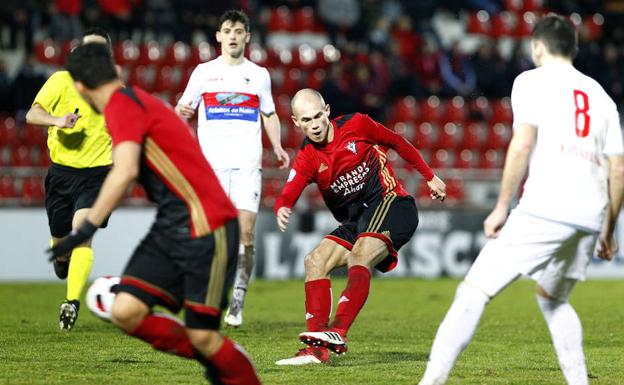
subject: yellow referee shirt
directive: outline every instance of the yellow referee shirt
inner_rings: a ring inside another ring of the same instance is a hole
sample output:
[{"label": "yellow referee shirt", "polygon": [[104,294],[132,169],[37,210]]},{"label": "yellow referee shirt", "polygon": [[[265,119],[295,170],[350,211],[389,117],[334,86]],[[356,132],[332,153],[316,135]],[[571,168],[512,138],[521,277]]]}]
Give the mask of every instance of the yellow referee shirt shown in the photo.
[{"label": "yellow referee shirt", "polygon": [[112,161],[112,150],[111,139],[107,131],[103,114],[96,113],[75,89],[72,78],[68,71],[57,71],[49,78],[38,93],[32,105],[39,104],[49,113],[54,116],[63,116],[78,109],[80,117],[73,128],[61,128],[54,126],[48,127],[48,137],[47,142],[52,162],[58,164],[75,168],[87,168],[110,165]]}]

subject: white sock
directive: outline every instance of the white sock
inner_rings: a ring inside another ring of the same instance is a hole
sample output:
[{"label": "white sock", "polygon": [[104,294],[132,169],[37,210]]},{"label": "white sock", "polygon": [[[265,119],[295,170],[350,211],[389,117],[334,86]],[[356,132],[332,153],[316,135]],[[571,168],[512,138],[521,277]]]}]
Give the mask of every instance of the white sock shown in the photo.
[{"label": "white sock", "polygon": [[545,298],[537,294],[537,301],[547,323],[560,366],[566,380],[569,385],[588,385],[588,377],[582,345],[582,328],[580,320],[577,314],[571,305],[566,301],[559,301]]},{"label": "white sock", "polygon": [[245,246],[241,245],[239,257],[233,290],[233,302],[237,302],[237,306],[242,308],[251,275],[253,270],[254,264],[255,249],[253,245]]},{"label": "white sock", "polygon": [[450,372],[459,355],[471,341],[485,307],[489,301],[489,297],[479,289],[462,282],[458,287],[454,300],[443,321],[440,325],[433,343],[427,367],[419,385],[441,385],[445,383]]}]

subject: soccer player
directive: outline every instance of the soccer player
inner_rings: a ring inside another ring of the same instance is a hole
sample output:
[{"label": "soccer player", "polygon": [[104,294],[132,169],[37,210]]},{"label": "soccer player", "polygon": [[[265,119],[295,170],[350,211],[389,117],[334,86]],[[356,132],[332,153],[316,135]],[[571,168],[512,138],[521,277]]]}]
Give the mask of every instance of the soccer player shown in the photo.
[{"label": "soccer player", "polygon": [[[84,219],[93,203],[111,165],[111,139],[105,127],[104,118],[93,111],[75,90],[71,76],[68,71],[62,70],[54,73],[41,88],[26,116],[26,121],[30,124],[48,126],[48,136],[47,143],[52,163],[45,181],[45,204],[53,246],[69,234],[72,228]],[[54,270],[58,278],[67,280],[66,300],[60,305],[60,329],[71,330],[76,322],[80,305],[80,297],[89,275],[93,262],[93,252],[90,238],[68,255],[59,255],[54,261]],[[85,32],[81,43],[100,43],[111,49],[110,37],[103,29],[95,28]],[[100,227],[106,227],[107,221],[103,221]]]},{"label": "soccer player", "polygon": [[[172,109],[155,97],[138,88],[122,88],[109,52],[101,45],[89,44],[77,48],[70,54],[67,66],[81,95],[99,112],[104,114],[113,142],[113,165],[90,212],[68,237],[52,248],[53,256],[62,255],[90,237],[123,197],[133,181],[137,178],[157,207],[156,219],[149,232],[136,249],[124,271],[111,313],[112,322],[131,336],[144,340],[156,349],[200,362],[206,369],[206,377],[215,384],[230,384],[251,385],[260,383],[248,357],[237,345],[219,333],[221,311],[227,303],[227,290],[231,287],[237,258],[238,236],[237,211],[225,194],[204,156],[190,127],[181,120]],[[176,312],[185,308],[185,324],[168,315],[151,312],[156,303]]]},{"label": "soccer player", "polygon": [[[338,354],[347,352],[346,337],[350,327],[368,297],[372,268],[385,272],[392,270],[397,264],[397,252],[411,238],[418,224],[418,213],[414,200],[395,178],[387,160],[384,148],[391,148],[418,170],[430,186],[432,199],[445,199],[445,185],[433,172],[413,146],[402,137],[367,116],[359,113],[341,116],[334,120],[329,120],[330,108],[316,90],[302,89],[292,99],[293,122],[307,136],[297,155],[286,183],[275,205],[278,226],[282,232],[287,228],[292,209],[306,185],[316,183],[330,211],[341,224],[321,241],[315,249],[305,257],[305,299],[307,332],[300,334],[300,340],[310,346],[299,351],[294,357],[278,361],[277,365],[299,365],[328,362],[329,356],[328,349]],[[334,269],[348,265],[348,283],[339,300],[334,322],[328,325],[332,305],[330,274]]]},{"label": "soccer player", "polygon": [[232,298],[224,319],[227,325],[237,327],[242,324],[242,311],[249,280],[254,266],[254,238],[256,218],[260,203],[262,146],[261,139],[261,121],[282,169],[289,166],[289,156],[281,146],[280,137],[280,122],[275,110],[271,92],[271,80],[267,70],[246,59],[244,55],[245,47],[250,39],[250,26],[248,17],[242,11],[228,10],[220,18],[216,39],[221,45],[221,55],[212,61],[198,65],[193,72],[186,88],[175,109],[180,116],[188,119],[192,117],[198,107],[198,137],[204,154],[217,175],[222,186],[239,211],[240,237],[239,259]]},{"label": "soccer player", "polygon": [[[494,239],[487,243],[457,290],[455,298],[435,337],[428,364],[420,385],[444,384],[458,356],[471,340],[486,304],[520,275],[528,275],[537,282],[537,301],[546,321],[561,368],[568,384],[583,385],[589,383],[582,345],[582,328],[578,316],[567,299],[578,280],[584,280],[586,269],[599,239],[598,257],[609,260],[613,258],[616,248],[613,236],[615,224],[621,206],[624,188],[624,148],[616,105],[597,82],[573,68],[572,61],[577,49],[577,35],[573,25],[567,18],[550,14],[537,22],[532,33],[532,59],[537,68],[520,74],[513,83],[512,104],[514,116],[514,133],[508,149],[497,205],[484,222],[485,235]],[[522,196],[516,208],[509,213],[512,196],[528,168],[529,172]]]}]

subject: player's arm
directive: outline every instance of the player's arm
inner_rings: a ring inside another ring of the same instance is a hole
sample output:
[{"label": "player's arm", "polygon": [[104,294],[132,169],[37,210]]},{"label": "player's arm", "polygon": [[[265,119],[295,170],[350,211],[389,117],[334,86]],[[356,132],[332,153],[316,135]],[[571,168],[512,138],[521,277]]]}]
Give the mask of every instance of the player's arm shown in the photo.
[{"label": "player's arm", "polygon": [[80,117],[77,112],[73,113],[68,113],[63,116],[54,116],[47,112],[39,103],[35,103],[29,110],[26,115],[26,122],[29,124],[45,126],[55,126],[63,128],[72,128]]},{"label": "player's arm", "polygon": [[312,181],[312,174],[308,172],[305,166],[307,164],[306,157],[302,155],[302,151],[300,151],[295,160],[293,167],[290,172],[287,180],[282,190],[275,203],[274,209],[278,226],[280,231],[284,232],[288,226],[289,218],[292,213],[292,207],[294,207],[305,187]]},{"label": "player's arm", "polygon": [[283,148],[281,144],[281,133],[280,122],[278,117],[276,113],[267,114],[261,113],[262,123],[272,146],[275,154],[279,162],[281,163],[279,169],[287,169],[290,163],[290,159],[288,154]]},{"label": "player's arm", "polygon": [[525,175],[528,167],[530,156],[534,148],[537,136],[537,127],[530,124],[519,124],[514,127],[514,132],[507,151],[498,200],[495,208],[484,222],[484,232],[487,237],[496,237],[506,220],[514,194]]},{"label": "player's arm", "polygon": [[609,205],[608,203],[603,229],[601,233],[599,242],[598,255],[601,259],[610,260],[614,257],[617,247],[614,237],[615,226],[617,221],[624,197],[624,156],[608,156],[608,183]]},{"label": "player's arm", "polygon": [[201,95],[201,87],[202,87],[199,67],[196,67],[193,71],[185,89],[180,99],[174,109],[175,111],[181,118],[188,119],[192,118],[199,103],[199,99]]},{"label": "player's arm", "polygon": [[446,196],[446,185],[440,178],[435,175],[433,171],[425,161],[419,151],[403,137],[367,116],[362,115],[364,121],[368,126],[367,132],[372,136],[373,141],[386,147],[394,149],[397,153],[400,156],[416,169],[423,177],[427,183],[431,191],[431,198],[443,201]]}]

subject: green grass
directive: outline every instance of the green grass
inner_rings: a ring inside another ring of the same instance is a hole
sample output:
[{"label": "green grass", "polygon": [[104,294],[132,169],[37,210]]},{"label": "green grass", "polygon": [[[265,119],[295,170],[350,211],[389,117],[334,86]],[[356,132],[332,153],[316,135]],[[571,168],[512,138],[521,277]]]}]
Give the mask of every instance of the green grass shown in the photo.
[{"label": "green grass", "polygon": [[[304,328],[303,285],[301,281],[256,281],[250,289],[243,328],[224,331],[245,347],[252,356],[263,384],[313,385],[374,384],[416,384],[424,369],[434,334],[452,299],[457,281],[447,280],[428,281],[401,279],[376,280],[372,284],[371,295],[350,333],[349,353],[342,357],[333,356],[329,365],[306,367],[276,367],[273,361],[290,356],[301,346],[296,337]],[[59,332],[57,324],[58,305],[65,292],[62,284],[1,284],[0,292],[0,385],[45,384],[164,384],[204,384],[199,364],[155,351],[140,341],[125,336],[111,325],[98,320],[84,308],[73,332]],[[489,305],[473,342],[460,358],[448,384],[564,384],[545,325],[534,299],[533,284],[529,281],[521,281],[514,284]],[[571,299],[583,322],[586,354],[592,385],[624,384],[624,308],[622,304],[624,281],[590,281],[577,287]],[[345,280],[335,280],[333,293],[336,298],[345,285]]]}]

